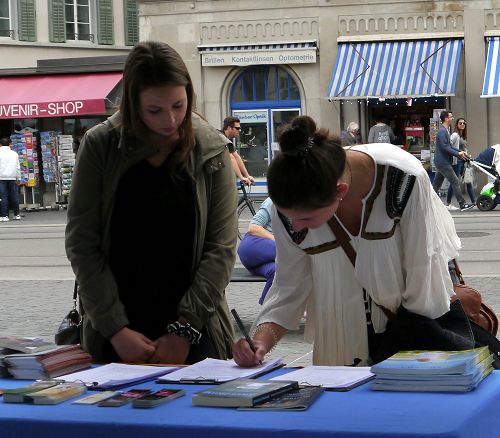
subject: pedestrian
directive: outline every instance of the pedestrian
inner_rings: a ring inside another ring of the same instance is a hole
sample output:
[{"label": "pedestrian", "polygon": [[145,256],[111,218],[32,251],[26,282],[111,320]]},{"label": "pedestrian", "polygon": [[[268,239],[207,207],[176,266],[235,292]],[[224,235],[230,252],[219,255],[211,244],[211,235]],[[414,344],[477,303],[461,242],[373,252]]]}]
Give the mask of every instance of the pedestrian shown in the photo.
[{"label": "pedestrian", "polygon": [[131,51],[126,61],[123,76],[123,97],[119,111],[102,123],[88,130],[82,139],[77,157],[69,202],[66,235],[66,250],[78,283],[83,312],[83,347],[90,352],[95,362],[116,361],[150,363],[193,363],[208,357],[227,359],[231,354],[233,330],[224,291],[229,281],[235,258],[237,231],[235,179],[225,141],[217,130],[193,112],[194,94],[193,85],[184,61],[174,49],[164,42],[139,42]]},{"label": "pedestrian", "polygon": [[[464,118],[459,118],[456,122],[454,131],[450,137],[450,142],[453,148],[462,151],[464,150],[468,156],[467,141],[467,124]],[[457,177],[461,180],[463,179],[465,171],[465,163],[463,160],[457,159],[457,163],[452,166]],[[472,182],[465,182],[467,192],[470,198],[471,204],[475,205],[476,201],[474,190]],[[459,209],[450,203],[453,195],[453,190],[450,184],[447,194],[446,205],[449,210],[457,210]]]},{"label": "pedestrian", "polygon": [[19,205],[19,200],[18,187],[21,181],[21,177],[19,157],[17,153],[11,149],[9,137],[2,137],[0,140],[0,197],[1,201],[0,206],[0,221],[4,222],[9,221],[9,206],[13,211],[13,220],[21,220]]},{"label": "pedestrian", "polygon": [[462,212],[474,208],[474,204],[470,204],[466,203],[460,188],[459,180],[452,167],[453,157],[463,160],[467,159],[467,152],[453,148],[451,144],[449,129],[453,120],[453,113],[447,110],[440,112],[440,118],[442,125],[439,130],[436,137],[436,148],[434,156],[434,162],[436,170],[433,182],[433,188],[438,194],[445,178],[448,180]]},{"label": "pedestrian", "polygon": [[341,142],[343,146],[351,146],[357,144],[361,144],[360,133],[359,125],[355,122],[350,122],[347,127],[346,130],[341,132]]},{"label": "pedestrian", "polygon": [[250,175],[241,157],[234,146],[233,139],[237,138],[240,135],[241,127],[240,119],[230,116],[224,119],[222,132],[229,141],[227,144],[230,153],[231,163],[237,178],[246,185],[251,185],[255,183],[254,177]]},{"label": "pedestrian", "polygon": [[[426,322],[433,331],[413,332],[411,324],[406,332],[416,338],[421,334],[425,349],[444,345],[450,347],[469,345],[465,338],[449,341],[449,331],[439,331],[435,319],[449,312],[453,287],[448,270],[448,261],[457,256],[460,243],[452,218],[432,188],[427,174],[419,160],[396,146],[388,144],[357,145],[344,149],[337,138],[330,136],[327,130],[316,129],[313,119],[303,116],[294,119],[289,130],[281,134],[281,154],[271,162],[267,176],[269,193],[274,205],[272,225],[276,243],[276,271],[273,283],[253,328],[254,353],[243,338],[233,346],[233,357],[240,366],[253,366],[264,357],[287,331],[297,329],[303,312],[307,308],[306,340],[314,343],[313,365],[349,365],[374,363],[399,345],[392,337],[406,313]],[[343,234],[352,251],[349,257],[341,242]],[[389,315],[395,316],[393,326],[388,326]],[[435,330],[439,337],[426,336]]]},{"label": "pedestrian", "polygon": [[383,118],[379,116],[376,119],[376,124],[370,128],[368,136],[368,143],[394,143],[395,139],[395,136],[391,128],[384,122]]},{"label": "pedestrian", "polygon": [[238,255],[242,264],[251,272],[255,275],[265,276],[266,282],[259,300],[259,304],[263,304],[267,293],[272,284],[275,272],[275,268],[276,246],[272,232],[271,217],[272,199],[266,198],[263,202],[258,210],[251,220],[247,232],[240,243],[238,250]]}]

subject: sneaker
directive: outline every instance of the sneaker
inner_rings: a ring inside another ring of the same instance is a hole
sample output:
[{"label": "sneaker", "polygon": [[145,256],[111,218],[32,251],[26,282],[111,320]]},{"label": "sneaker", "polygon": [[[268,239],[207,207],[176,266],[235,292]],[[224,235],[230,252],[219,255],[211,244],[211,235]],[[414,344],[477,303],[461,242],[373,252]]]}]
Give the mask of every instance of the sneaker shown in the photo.
[{"label": "sneaker", "polygon": [[21,216],[19,215],[15,215],[13,218],[13,220],[21,220]]},{"label": "sneaker", "polygon": [[451,204],[447,205],[446,208],[450,211],[455,211],[459,210],[459,208]]},{"label": "sneaker", "polygon": [[9,217],[7,216],[5,217],[0,217],[0,221],[7,222],[5,221],[9,221]]},{"label": "sneaker", "polygon": [[472,209],[476,206],[473,204],[469,204],[465,203],[460,206],[460,211],[463,211],[461,212]]}]

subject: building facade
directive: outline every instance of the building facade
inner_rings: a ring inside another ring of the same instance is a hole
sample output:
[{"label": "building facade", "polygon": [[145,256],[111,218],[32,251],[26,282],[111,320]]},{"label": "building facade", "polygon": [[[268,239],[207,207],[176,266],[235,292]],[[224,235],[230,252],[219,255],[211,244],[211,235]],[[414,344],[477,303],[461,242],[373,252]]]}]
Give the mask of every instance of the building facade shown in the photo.
[{"label": "building facade", "polygon": [[363,0],[356,2],[344,0],[255,0],[251,2],[230,0],[160,1],[139,0],[140,40],[162,40],[176,48],[186,61],[196,87],[198,108],[215,126],[220,126],[224,117],[231,114],[239,116],[243,127],[238,146],[255,176],[264,176],[267,164],[273,153],[279,126],[297,114],[309,114],[322,126],[338,132],[353,120],[360,125],[362,138],[366,142],[370,125],[382,117],[398,131],[398,142],[410,148],[414,142],[420,149],[431,148],[433,131],[430,121],[442,108],[450,108],[455,115],[467,118],[470,148],[474,155],[489,145],[500,143],[500,128],[495,115],[500,109],[496,71],[498,60],[495,50],[500,32],[500,0],[445,1],[403,0]]}]

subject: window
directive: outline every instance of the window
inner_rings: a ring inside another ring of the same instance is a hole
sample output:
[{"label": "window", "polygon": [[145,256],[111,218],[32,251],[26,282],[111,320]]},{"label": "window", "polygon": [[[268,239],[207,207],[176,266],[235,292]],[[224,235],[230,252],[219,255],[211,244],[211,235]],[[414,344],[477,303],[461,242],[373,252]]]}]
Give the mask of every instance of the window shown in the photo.
[{"label": "window", "polygon": [[11,31],[10,22],[10,9],[9,0],[0,0],[0,37],[12,37]]},{"label": "window", "polygon": [[138,12],[138,8],[136,0],[124,0],[123,4],[124,8],[125,32],[125,45],[135,45],[139,40]]},{"label": "window", "polygon": [[90,0],[65,0],[65,20],[66,40],[82,40],[93,41],[93,35],[91,34],[90,9]]}]

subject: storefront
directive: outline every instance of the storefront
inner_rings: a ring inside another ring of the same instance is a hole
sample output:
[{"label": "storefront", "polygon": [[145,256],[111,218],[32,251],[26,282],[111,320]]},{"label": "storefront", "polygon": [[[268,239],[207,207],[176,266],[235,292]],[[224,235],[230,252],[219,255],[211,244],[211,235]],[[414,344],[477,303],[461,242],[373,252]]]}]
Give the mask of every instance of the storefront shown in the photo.
[{"label": "storefront", "polygon": [[[438,110],[450,107],[448,99],[454,95],[462,50],[462,38],[453,39],[430,39],[391,41],[340,42],[337,58],[331,81],[328,95],[330,100],[339,100],[342,107],[355,103],[363,108],[364,117],[361,124],[363,128],[362,137],[366,142],[369,128],[379,121],[390,125],[396,137],[395,143],[420,157],[422,150],[433,152],[434,140],[432,129],[438,121]],[[427,159],[430,155],[425,151],[421,156]],[[347,125],[350,120],[343,120],[342,125]],[[342,111],[344,119],[347,111]]]},{"label": "storefront", "polygon": [[65,205],[70,189],[75,156],[80,140],[86,130],[97,124],[114,112],[120,102],[122,72],[101,72],[99,73],[87,73],[11,76],[0,77],[0,135],[10,137],[14,148],[20,157],[22,175],[21,202],[24,208],[33,209]]}]

